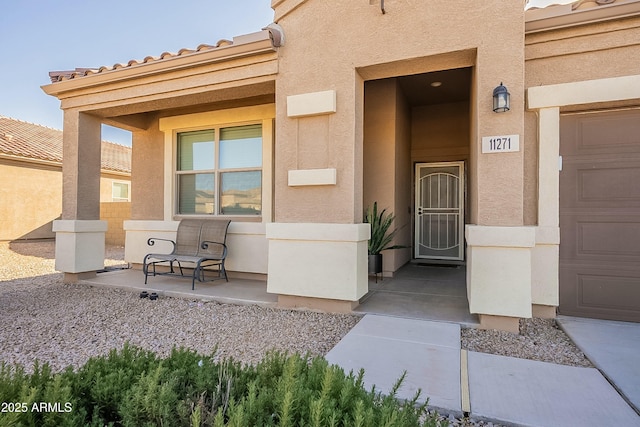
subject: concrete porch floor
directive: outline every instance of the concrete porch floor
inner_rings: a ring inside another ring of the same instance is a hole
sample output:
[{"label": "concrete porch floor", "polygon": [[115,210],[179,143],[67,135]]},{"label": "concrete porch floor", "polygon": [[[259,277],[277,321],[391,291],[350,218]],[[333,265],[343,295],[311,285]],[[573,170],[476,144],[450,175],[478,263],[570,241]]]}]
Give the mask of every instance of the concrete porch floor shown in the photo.
[{"label": "concrete porch floor", "polygon": [[466,288],[466,266],[438,266],[415,263],[408,263],[396,272],[393,277],[386,277],[376,283],[374,278],[369,279],[369,292],[360,300],[360,304],[355,311],[362,313],[386,315],[409,318],[450,322],[472,327],[479,326],[478,315],[470,314]]},{"label": "concrete porch floor", "polygon": [[195,282],[195,290],[191,289],[191,277],[163,276],[150,276],[145,286],[143,271],[138,269],[125,269],[98,273],[96,277],[82,280],[81,282],[93,286],[111,287],[123,289],[136,293],[143,291],[155,292],[162,296],[236,304],[244,305],[277,306],[277,295],[267,293],[265,281],[234,278],[230,277],[227,283],[223,278],[210,282]]},{"label": "concrete porch floor", "polygon": [[[378,279],[377,284],[372,276],[369,280],[369,291],[361,300],[360,305],[354,312],[363,314],[367,313],[419,319],[451,322],[474,327],[479,324],[477,316],[470,314],[466,294],[466,270],[465,266],[453,267],[422,266],[412,262],[402,267],[392,278]],[[266,281],[231,278],[228,283],[222,280],[206,283],[196,283],[196,290],[191,292],[190,279],[166,276],[149,277],[148,285],[144,285],[144,275],[140,269],[126,269],[99,273],[95,278],[81,281],[96,286],[123,288],[135,293],[145,290],[157,292],[162,295],[191,299],[213,300],[225,303],[246,304],[256,304],[266,306],[277,306],[277,295],[266,293]],[[109,259],[124,262],[123,247],[106,247]],[[55,259],[55,249],[54,240],[44,242],[44,258]],[[14,243],[11,250],[25,251],[31,243]]]},{"label": "concrete porch floor", "polygon": [[[375,314],[409,318],[450,322],[473,327],[479,323],[476,315],[470,314],[466,293],[466,270],[464,266],[450,267],[424,266],[411,263],[401,268],[393,277],[378,278],[377,284],[372,276],[369,281],[369,291],[361,300],[354,312],[364,314]],[[236,304],[252,304],[275,307],[278,299],[277,295],[267,293],[266,281],[243,279],[230,277],[229,282],[222,280],[195,284],[195,290],[191,290],[191,281],[189,277],[161,276],[150,276],[145,286],[143,272],[138,269],[125,269],[98,273],[95,278],[80,281],[93,286],[115,287],[138,293],[144,290],[157,293],[162,296]]]}]

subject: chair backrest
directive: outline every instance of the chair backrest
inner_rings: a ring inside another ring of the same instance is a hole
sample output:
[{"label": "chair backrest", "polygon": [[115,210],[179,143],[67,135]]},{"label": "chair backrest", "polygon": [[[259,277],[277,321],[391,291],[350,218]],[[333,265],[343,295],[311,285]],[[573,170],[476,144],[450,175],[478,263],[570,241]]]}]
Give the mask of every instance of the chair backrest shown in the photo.
[{"label": "chair backrest", "polygon": [[198,252],[200,239],[201,228],[202,220],[190,219],[184,219],[180,221],[177,232],[176,241],[176,247],[174,253],[182,255],[196,256]]},{"label": "chair backrest", "polygon": [[[209,220],[203,220],[200,238],[200,242],[209,242],[226,243],[226,239],[228,227],[231,221],[224,219],[213,219]],[[205,255],[216,257],[222,257],[223,251],[223,247],[220,245],[207,245],[209,246],[205,249],[200,246],[199,255]]]}]

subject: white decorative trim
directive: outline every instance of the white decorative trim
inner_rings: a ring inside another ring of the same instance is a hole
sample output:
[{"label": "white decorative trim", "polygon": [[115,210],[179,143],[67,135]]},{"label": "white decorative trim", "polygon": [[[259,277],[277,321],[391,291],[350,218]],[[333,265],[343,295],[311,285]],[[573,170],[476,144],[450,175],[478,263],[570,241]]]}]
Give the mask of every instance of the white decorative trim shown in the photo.
[{"label": "white decorative trim", "polygon": [[356,242],[370,239],[370,224],[338,224],[316,223],[269,223],[266,228],[266,235],[268,239],[289,240],[304,240],[325,241],[348,242]]},{"label": "white decorative trim", "polygon": [[[268,244],[265,234],[265,223],[232,221],[229,227],[227,237],[228,256],[226,262],[226,268],[230,271],[267,274]],[[147,246],[147,241],[150,237],[175,240],[179,221],[128,220],[123,223],[126,232],[125,257],[126,262],[138,264],[142,263],[145,255],[150,252],[168,253],[173,249],[170,242],[158,241],[153,247]]]},{"label": "white decorative trim", "polygon": [[536,227],[507,227],[466,225],[467,251],[467,290],[470,312],[472,313],[502,316],[530,318],[532,314],[532,254],[535,247]]},{"label": "white decorative trim", "polygon": [[52,230],[56,233],[55,266],[56,270],[66,273],[82,273],[100,270],[104,267],[105,249],[105,233],[107,230],[107,222],[99,220],[57,220],[53,222]]},{"label": "white decorative trim", "polygon": [[560,119],[558,106],[539,110],[538,115],[539,124],[538,129],[538,177],[539,181],[538,190],[538,225],[555,227],[559,226],[559,151]]},{"label": "white decorative trim", "polygon": [[349,301],[357,301],[368,292],[367,255],[367,241],[370,235],[370,224],[327,224],[299,223],[270,223],[266,228],[269,250],[267,291],[275,294]]},{"label": "white decorative trim", "polygon": [[336,113],[336,91],[334,90],[287,96],[287,117],[300,117],[334,113]]},{"label": "white decorative trim", "polygon": [[488,226],[466,225],[466,241],[469,246],[495,247],[510,248],[530,248],[535,246],[535,227],[508,227]]},{"label": "white decorative trim", "polygon": [[535,233],[536,245],[531,254],[531,296],[533,304],[555,306],[559,305],[559,251],[560,237],[559,220],[559,170],[558,163],[560,143],[560,107],[640,99],[640,75],[627,76],[534,87],[527,88],[528,109],[538,112],[538,140],[539,144],[538,163],[538,226]]},{"label": "white decorative trim", "polygon": [[176,136],[179,132],[210,128],[216,128],[239,125],[251,122],[260,122],[262,126],[262,211],[261,215],[263,223],[272,221],[273,158],[274,134],[275,104],[264,104],[250,107],[242,107],[176,116],[164,117],[159,119],[159,128],[164,134],[164,213],[163,217],[165,221],[173,220],[177,211],[175,166],[177,157]]},{"label": "white decorative trim", "polygon": [[527,89],[527,107],[531,110],[572,105],[640,99],[640,75],[627,76],[549,85],[531,87]]},{"label": "white decorative trim", "polygon": [[102,220],[53,220],[52,231],[55,232],[82,233],[106,232],[108,227],[107,222]]},{"label": "white decorative trim", "polygon": [[292,170],[288,170],[288,186],[303,186],[326,185],[336,185],[337,181],[337,173],[335,168],[329,168],[325,169]]}]

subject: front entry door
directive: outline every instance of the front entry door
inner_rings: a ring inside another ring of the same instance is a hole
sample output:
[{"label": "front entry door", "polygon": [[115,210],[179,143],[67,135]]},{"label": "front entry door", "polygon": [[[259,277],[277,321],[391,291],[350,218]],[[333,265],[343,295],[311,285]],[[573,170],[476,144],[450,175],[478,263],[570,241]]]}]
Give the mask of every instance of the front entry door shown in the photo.
[{"label": "front entry door", "polygon": [[464,162],[448,162],[446,163],[422,163],[416,164],[415,237],[415,258],[441,260],[463,260],[464,212],[463,206],[464,194]]}]

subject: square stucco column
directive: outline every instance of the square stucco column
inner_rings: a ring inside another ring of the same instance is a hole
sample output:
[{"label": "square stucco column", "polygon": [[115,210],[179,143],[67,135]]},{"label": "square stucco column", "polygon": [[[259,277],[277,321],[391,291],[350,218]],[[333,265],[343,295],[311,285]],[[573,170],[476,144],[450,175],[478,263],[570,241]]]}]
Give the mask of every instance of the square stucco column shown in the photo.
[{"label": "square stucco column", "polygon": [[[104,267],[105,247],[105,233],[107,229],[107,221],[93,220],[56,220],[53,225],[53,230],[56,234],[56,252],[55,269],[66,274],[75,275],[94,272]],[[67,276],[67,280],[73,276]]]},{"label": "square stucco column", "polygon": [[532,293],[531,288],[532,250],[535,245],[535,227],[508,227],[476,226],[468,225],[466,229],[467,249],[467,289],[470,311],[481,315],[530,318],[532,314]]},{"label": "square stucco column", "polygon": [[[282,295],[340,301],[347,301],[356,305],[358,300],[368,292],[367,243],[370,236],[370,224],[330,224],[308,223],[272,223],[267,225],[266,231],[269,244],[268,274],[267,291]],[[316,308],[328,305],[318,304]]]},{"label": "square stucco column", "polygon": [[73,280],[73,276],[82,273],[90,274],[104,267],[104,262],[106,222],[100,220],[101,127],[101,123],[98,118],[73,110],[65,110],[64,115],[63,142],[63,203],[62,220],[54,221],[53,230],[56,234],[56,269],[66,273],[65,280]]}]

